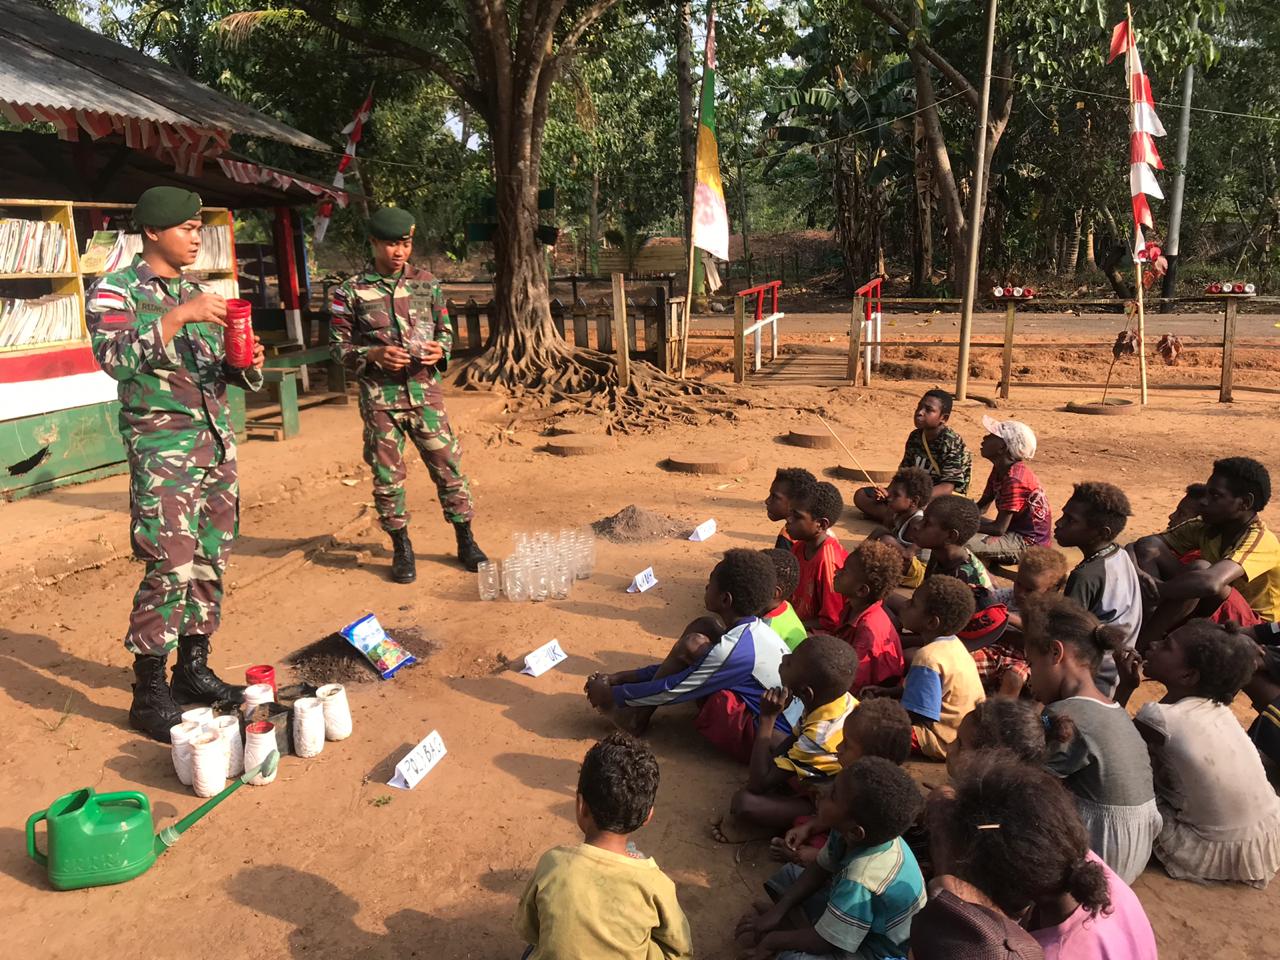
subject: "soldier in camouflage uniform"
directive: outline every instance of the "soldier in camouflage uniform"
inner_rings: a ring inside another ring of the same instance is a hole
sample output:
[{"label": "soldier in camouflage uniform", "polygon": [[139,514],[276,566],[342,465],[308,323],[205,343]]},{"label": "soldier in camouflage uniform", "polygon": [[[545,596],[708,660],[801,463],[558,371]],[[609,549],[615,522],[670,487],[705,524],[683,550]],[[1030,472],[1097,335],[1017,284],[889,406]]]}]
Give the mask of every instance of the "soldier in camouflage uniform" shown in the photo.
[{"label": "soldier in camouflage uniform", "polygon": [[[238,527],[239,508],[235,442],[225,395],[228,382],[255,391],[262,386],[263,349],[255,338],[253,367],[240,371],[227,365],[223,349],[226,301],[182,277],[182,268],[194,262],[200,248],[201,200],[195,193],[169,186],[146,190],[134,208],[134,222],[143,235],[143,251],[127,267],[104,275],[90,291],[86,315],[94,354],[101,368],[118,383],[120,433],[127,448],[131,477],[131,537],[134,554],[147,565],[133,604],[125,645],[135,656],[135,680],[129,725],[165,743],[171,726],[181,721],[179,703],[238,700],[243,688],[225,684],[208,668],[209,638],[219,625],[225,563]],[[165,682],[166,659],[175,646],[179,650],[171,684]]]},{"label": "soldier in camouflage uniform", "polygon": [[374,499],[382,528],[390,534],[394,549],[391,578],[405,584],[416,579],[415,559],[409,537],[404,482],[406,475],[403,453],[406,438],[415,445],[434,480],[446,520],[454,526],[459,560],[472,572],[487,558],[472,536],[473,505],[467,478],[460,469],[460,447],[446,416],[440,382],[449,362],[452,334],[441,288],[432,275],[408,264],[415,224],[411,213],[395,208],[380,209],[369,222],[372,252],[372,268],[347,280],[334,291],[331,302],[331,346],[333,355],[358,379],[364,431],[364,458],[372,470]]}]

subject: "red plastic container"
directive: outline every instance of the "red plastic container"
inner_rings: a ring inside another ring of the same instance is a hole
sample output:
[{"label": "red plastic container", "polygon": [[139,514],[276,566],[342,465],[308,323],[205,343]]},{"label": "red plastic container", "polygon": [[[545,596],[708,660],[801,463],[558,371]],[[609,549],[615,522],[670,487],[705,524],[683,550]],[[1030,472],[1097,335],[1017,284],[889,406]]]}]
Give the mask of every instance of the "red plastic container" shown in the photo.
[{"label": "red plastic container", "polygon": [[224,330],[224,344],[227,363],[233,367],[242,369],[250,367],[253,362],[253,354],[252,305],[250,301],[239,299],[228,299],[226,303],[226,326]]},{"label": "red plastic container", "polygon": [[273,667],[269,665],[255,665],[247,668],[245,676],[247,685],[260,684],[269,684],[273,692],[273,698],[277,691],[275,672]]}]

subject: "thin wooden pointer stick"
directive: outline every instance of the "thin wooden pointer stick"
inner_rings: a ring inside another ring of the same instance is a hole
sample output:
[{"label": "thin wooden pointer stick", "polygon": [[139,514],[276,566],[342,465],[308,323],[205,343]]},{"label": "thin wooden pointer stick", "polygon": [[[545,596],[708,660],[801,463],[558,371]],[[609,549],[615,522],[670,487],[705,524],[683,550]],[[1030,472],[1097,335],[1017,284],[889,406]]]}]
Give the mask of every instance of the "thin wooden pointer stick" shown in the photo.
[{"label": "thin wooden pointer stick", "polygon": [[854,454],[844,443],[829,424],[818,414],[817,418],[828,431],[853,462],[857,469],[861,471],[869,483],[873,486],[879,489],[879,485],[873,480]]}]

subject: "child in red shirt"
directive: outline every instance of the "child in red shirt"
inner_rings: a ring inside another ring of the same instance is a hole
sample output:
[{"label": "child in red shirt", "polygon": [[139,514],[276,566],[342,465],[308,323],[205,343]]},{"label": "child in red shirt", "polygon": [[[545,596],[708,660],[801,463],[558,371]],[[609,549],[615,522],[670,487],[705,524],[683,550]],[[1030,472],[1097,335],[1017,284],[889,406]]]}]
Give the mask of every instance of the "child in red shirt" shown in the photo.
[{"label": "child in red shirt", "polygon": [[829,482],[818,482],[791,498],[791,512],[787,521],[786,533],[794,542],[792,551],[800,565],[799,583],[791,599],[792,607],[808,629],[832,634],[839,624],[844,608],[844,598],[834,589],[834,577],[845,561],[847,552],[829,530],[843,514],[844,504],[838,489]]},{"label": "child in red shirt", "polygon": [[794,545],[792,538],[787,534],[786,522],[790,517],[792,499],[818,482],[812,473],[802,468],[778,468],[772,481],[765,505],[768,518],[772,521],[785,523],[777,536],[775,548],[791,551]]},{"label": "child in red shirt", "polygon": [[855,694],[865,686],[894,686],[906,672],[899,633],[882,602],[900,579],[902,558],[898,550],[885,543],[869,539],[851,552],[834,581],[835,589],[845,597],[846,603],[844,615],[834,635],[849,643],[858,654],[859,664],[851,691]]},{"label": "child in red shirt", "polygon": [[980,513],[994,505],[996,518],[981,520],[978,533],[967,543],[971,551],[986,563],[1017,563],[1025,547],[1030,545],[1049,546],[1052,542],[1052,512],[1042,484],[1027,464],[1036,454],[1037,442],[1034,432],[1024,424],[1014,420],[1002,421],[984,415],[983,423],[988,432],[980,447],[982,456],[992,463],[992,470],[978,505]]}]

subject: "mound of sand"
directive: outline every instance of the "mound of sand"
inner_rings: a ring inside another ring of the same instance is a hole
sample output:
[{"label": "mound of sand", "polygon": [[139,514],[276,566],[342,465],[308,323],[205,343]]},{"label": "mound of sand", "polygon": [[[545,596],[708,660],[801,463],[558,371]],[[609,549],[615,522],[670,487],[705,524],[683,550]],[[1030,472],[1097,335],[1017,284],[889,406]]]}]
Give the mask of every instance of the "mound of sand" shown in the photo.
[{"label": "mound of sand", "polygon": [[649,511],[634,505],[629,505],[613,515],[594,522],[592,528],[596,535],[615,543],[640,543],[685,534],[693,528],[690,522]]}]

